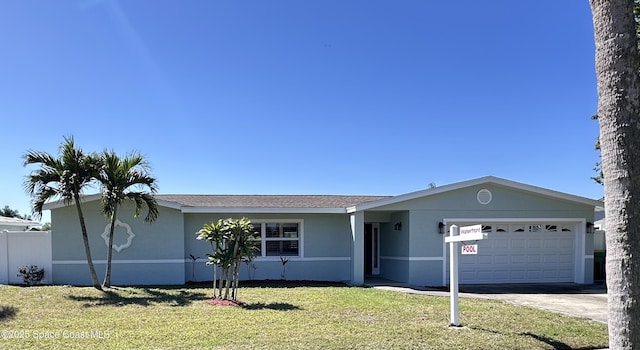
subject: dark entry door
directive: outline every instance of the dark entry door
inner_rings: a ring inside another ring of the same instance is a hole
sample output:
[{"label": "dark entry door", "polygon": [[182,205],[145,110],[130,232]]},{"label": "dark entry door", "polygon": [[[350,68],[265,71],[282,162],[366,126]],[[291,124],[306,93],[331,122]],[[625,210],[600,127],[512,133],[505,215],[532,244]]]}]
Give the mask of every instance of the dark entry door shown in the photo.
[{"label": "dark entry door", "polygon": [[380,273],[379,262],[379,249],[380,231],[378,223],[369,224],[365,224],[364,235],[365,239],[364,241],[365,245],[364,249],[365,269],[365,276],[377,275]]}]

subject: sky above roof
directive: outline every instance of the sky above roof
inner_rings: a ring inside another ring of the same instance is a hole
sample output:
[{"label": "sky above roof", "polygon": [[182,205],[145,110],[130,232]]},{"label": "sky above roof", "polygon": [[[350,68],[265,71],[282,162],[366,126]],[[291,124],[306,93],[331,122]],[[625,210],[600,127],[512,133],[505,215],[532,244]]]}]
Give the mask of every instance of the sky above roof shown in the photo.
[{"label": "sky above roof", "polygon": [[30,149],[55,153],[64,136],[72,135],[85,152],[111,149],[121,154],[136,150],[144,154],[152,165],[161,193],[397,195],[426,188],[429,184],[442,185],[490,175],[590,198],[601,198],[604,190],[590,179],[599,156],[593,149],[599,126],[589,118],[596,113],[597,103],[592,22],[588,1],[522,0],[515,7],[512,1],[247,1],[142,1],[82,0],[58,2],[0,1],[0,113],[3,123],[0,181],[0,203],[29,214],[29,199],[21,185],[31,169],[23,167],[21,156]]}]

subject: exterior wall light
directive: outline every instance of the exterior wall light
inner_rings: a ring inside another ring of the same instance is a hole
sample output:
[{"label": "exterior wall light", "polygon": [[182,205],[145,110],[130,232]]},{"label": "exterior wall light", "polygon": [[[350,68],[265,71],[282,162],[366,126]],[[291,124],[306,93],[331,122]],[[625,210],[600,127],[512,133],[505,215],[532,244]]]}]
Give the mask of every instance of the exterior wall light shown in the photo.
[{"label": "exterior wall light", "polygon": [[396,231],[400,231],[402,228],[402,224],[401,222],[397,222],[394,226],[394,230]]},{"label": "exterior wall light", "polygon": [[441,234],[445,234],[445,230],[446,226],[443,222],[439,222],[438,225],[438,233]]},{"label": "exterior wall light", "polygon": [[587,222],[586,225],[586,233],[593,234],[594,232],[594,224],[590,222]]}]

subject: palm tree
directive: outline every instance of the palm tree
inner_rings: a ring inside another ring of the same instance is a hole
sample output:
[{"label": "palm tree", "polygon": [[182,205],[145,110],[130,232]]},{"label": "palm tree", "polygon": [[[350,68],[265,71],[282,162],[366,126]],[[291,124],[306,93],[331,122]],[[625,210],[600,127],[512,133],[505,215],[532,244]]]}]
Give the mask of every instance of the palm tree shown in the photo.
[{"label": "palm tree", "polygon": [[107,264],[103,287],[110,287],[112,254],[113,250],[113,239],[118,209],[124,200],[132,200],[135,204],[134,216],[137,217],[141,213],[143,206],[147,206],[147,213],[144,222],[152,222],[156,220],[158,215],[158,206],[153,194],[157,192],[156,180],[149,175],[150,168],[143,156],[137,153],[132,153],[121,159],[114,151],[104,151],[101,158],[102,166],[97,179],[100,183],[102,188],[102,212],[110,221],[110,227],[108,239]]},{"label": "palm tree", "polygon": [[[229,290],[232,289],[231,294],[231,300],[237,301],[237,290],[239,282],[239,269],[244,257],[250,261],[254,258],[257,250],[256,241],[253,237],[253,226],[247,218],[235,219],[230,218],[225,220],[219,219],[216,223],[212,222],[204,225],[202,229],[196,232],[198,240],[206,240],[210,242],[212,247],[212,254],[207,254],[209,260],[206,265],[213,265],[214,269],[214,274],[213,289],[215,298],[224,299],[229,300]],[[216,282],[216,270],[219,265],[221,269],[221,275],[218,285]],[[223,288],[225,291],[223,296]]]},{"label": "palm tree", "polygon": [[640,171],[640,77],[639,73],[640,59],[634,14],[634,0],[590,0],[593,18],[596,53],[596,68],[598,87],[598,120],[600,127],[600,143],[605,193],[607,259],[606,264],[606,277],[608,293],[608,317],[609,345],[611,349],[631,349],[640,347],[640,249]]},{"label": "palm tree", "polygon": [[57,158],[47,153],[30,150],[23,156],[25,166],[35,164],[40,164],[40,168],[27,176],[24,185],[26,192],[32,196],[32,211],[36,217],[40,217],[45,203],[50,200],[61,199],[67,205],[75,203],[81,229],[85,252],[93,286],[97,289],[102,290],[96,274],[92,259],[85,221],[81,206],[81,194],[84,189],[89,186],[99,171],[99,160],[97,156],[90,154],[85,154],[80,148],[76,148],[72,137],[65,137],[63,142],[59,147],[59,153]]}]

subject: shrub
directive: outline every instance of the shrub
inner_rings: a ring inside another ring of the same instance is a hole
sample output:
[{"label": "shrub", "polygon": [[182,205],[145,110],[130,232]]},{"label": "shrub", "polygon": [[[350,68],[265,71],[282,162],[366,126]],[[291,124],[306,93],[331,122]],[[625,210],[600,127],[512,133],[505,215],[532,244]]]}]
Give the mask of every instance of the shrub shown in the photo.
[{"label": "shrub", "polygon": [[17,276],[22,278],[24,283],[28,285],[34,285],[39,284],[44,277],[44,268],[40,268],[36,265],[27,266],[19,267]]}]

